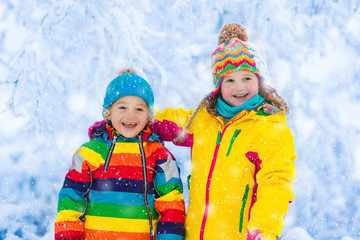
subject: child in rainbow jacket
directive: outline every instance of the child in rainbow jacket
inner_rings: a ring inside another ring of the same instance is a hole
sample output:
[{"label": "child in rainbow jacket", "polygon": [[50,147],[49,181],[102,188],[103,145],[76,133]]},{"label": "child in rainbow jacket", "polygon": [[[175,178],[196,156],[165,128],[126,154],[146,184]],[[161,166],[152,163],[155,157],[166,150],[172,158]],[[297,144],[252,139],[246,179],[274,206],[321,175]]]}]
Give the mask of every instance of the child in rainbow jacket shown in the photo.
[{"label": "child in rainbow jacket", "polygon": [[172,141],[178,145],[191,147],[192,170],[189,180],[189,194],[190,200],[185,222],[186,240],[198,239],[203,240],[236,239],[252,240],[257,239],[275,240],[281,233],[284,218],[287,212],[289,203],[293,200],[293,183],[295,176],[295,170],[294,161],[296,157],[293,138],[292,134],[286,123],[286,116],[288,112],[288,107],[286,103],[271,86],[265,83],[259,69],[256,53],[248,44],[246,30],[241,25],[234,23],[223,26],[219,39],[219,45],[212,54],[212,70],[215,89],[207,96],[203,100],[197,109],[186,111],[182,108],[176,109],[171,108],[156,112],[156,121],[151,127],[165,141]]},{"label": "child in rainbow jacket", "polygon": [[103,104],[103,115],[106,120],[96,124],[89,134],[91,140],[83,145],[74,153],[71,167],[66,175],[63,186],[59,194],[58,211],[58,216],[55,222],[55,239],[95,239],[99,240],[104,239],[111,240],[122,239],[126,240],[143,239],[172,240],[184,240],[184,229],[185,207],[178,167],[173,156],[163,145],[160,139],[152,133],[147,124],[153,119],[154,96],[150,85],[132,70],[125,70],[108,85]]}]

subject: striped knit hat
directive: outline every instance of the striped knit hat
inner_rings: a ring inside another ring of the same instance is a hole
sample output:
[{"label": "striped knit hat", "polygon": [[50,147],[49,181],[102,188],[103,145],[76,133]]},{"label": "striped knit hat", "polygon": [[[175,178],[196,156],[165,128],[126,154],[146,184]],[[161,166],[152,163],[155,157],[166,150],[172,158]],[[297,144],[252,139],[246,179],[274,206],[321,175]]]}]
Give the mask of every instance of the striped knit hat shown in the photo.
[{"label": "striped knit hat", "polygon": [[[250,48],[246,42],[248,38],[246,33],[246,29],[239,24],[235,23],[231,23],[223,26],[220,32],[218,46],[212,54],[212,72],[215,89],[204,98],[209,98],[215,96],[220,90],[222,81],[225,75],[235,71],[244,70],[252,72],[257,75],[257,76],[261,82],[262,78],[260,75],[255,62],[254,51]],[[185,139],[185,135],[195,116],[200,109],[200,104],[190,118],[187,123],[181,134],[172,141],[182,143]]]},{"label": "striped knit hat", "polygon": [[219,38],[218,46],[212,54],[212,67],[213,81],[216,88],[206,97],[211,97],[218,93],[220,89],[224,76],[232,72],[241,70],[245,70],[256,74],[259,80],[263,81],[255,62],[254,51],[250,48],[246,42],[248,38],[247,36],[246,29],[239,24],[235,23],[231,23],[226,25],[222,27]]},{"label": "striped knit hat", "polygon": [[[215,85],[215,89],[204,98],[209,98],[215,96],[220,91],[223,78],[228,74],[235,71],[245,70],[254,73],[258,78],[270,92],[275,92],[274,88],[264,82],[255,61],[255,51],[249,47],[249,46],[246,42],[248,38],[247,36],[246,29],[239,24],[235,23],[231,23],[223,26],[221,30],[218,43],[219,45],[212,54],[212,67],[213,81]],[[193,120],[200,108],[200,104],[189,119],[181,134],[172,141],[182,143],[185,139],[185,135]]]}]

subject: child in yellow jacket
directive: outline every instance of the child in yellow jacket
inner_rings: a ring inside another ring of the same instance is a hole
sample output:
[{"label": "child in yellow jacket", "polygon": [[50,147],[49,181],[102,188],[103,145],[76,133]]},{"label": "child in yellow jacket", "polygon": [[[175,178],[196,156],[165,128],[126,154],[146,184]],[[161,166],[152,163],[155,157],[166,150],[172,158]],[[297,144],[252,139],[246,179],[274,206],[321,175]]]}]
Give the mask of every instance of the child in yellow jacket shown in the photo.
[{"label": "child in yellow jacket", "polygon": [[185,222],[185,239],[190,240],[197,239],[204,240],[233,239],[256,240],[261,239],[272,240],[280,236],[284,218],[288,209],[288,205],[293,199],[293,183],[295,176],[295,167],[293,162],[296,157],[293,138],[292,134],[286,123],[286,116],[289,111],[286,103],[273,88],[265,83],[257,65],[255,51],[248,46],[246,30],[240,24],[228,24],[222,28],[219,39],[219,45],[212,54],[212,67],[215,89],[206,97],[202,101],[197,110],[186,111],[182,108],[176,109],[170,108],[156,113],[157,120],[151,127],[164,141],[172,141],[178,145],[191,147],[192,165],[190,183],[190,200]]}]

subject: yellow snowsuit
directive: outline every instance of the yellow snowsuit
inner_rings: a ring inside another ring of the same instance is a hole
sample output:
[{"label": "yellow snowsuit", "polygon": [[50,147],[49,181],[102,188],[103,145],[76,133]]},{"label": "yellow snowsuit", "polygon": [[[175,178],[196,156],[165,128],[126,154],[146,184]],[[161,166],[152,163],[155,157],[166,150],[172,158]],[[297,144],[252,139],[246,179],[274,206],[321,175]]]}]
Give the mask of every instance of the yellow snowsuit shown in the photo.
[{"label": "yellow snowsuit", "polygon": [[[288,205],[293,199],[293,183],[295,176],[295,167],[293,162],[296,157],[293,138],[292,134],[286,123],[286,115],[280,114],[269,115],[264,113],[261,107],[258,111],[243,111],[225,124],[222,117],[216,117],[208,113],[206,109],[201,109],[195,116],[186,135],[186,141],[181,145],[191,147],[192,166],[190,184],[190,200],[185,222],[186,234],[184,239],[189,240],[198,239],[202,240],[237,239],[247,239],[247,231],[259,230],[264,239],[276,239],[276,236],[280,236],[284,218],[288,209]],[[182,108],[176,109],[170,108],[163,111],[157,111],[156,116],[157,120],[152,127],[165,141],[173,140],[185,126],[194,110],[186,111]]]}]

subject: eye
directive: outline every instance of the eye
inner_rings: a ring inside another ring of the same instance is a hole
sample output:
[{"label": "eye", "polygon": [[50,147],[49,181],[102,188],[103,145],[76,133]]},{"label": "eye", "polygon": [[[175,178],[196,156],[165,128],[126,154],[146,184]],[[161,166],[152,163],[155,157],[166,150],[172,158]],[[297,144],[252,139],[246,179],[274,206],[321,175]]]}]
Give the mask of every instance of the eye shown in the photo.
[{"label": "eye", "polygon": [[136,109],[136,110],[141,112],[145,111],[145,109],[140,107],[139,107],[137,108]]},{"label": "eye", "polygon": [[249,81],[253,79],[250,77],[245,77],[244,79],[245,81]]},{"label": "eye", "polygon": [[225,82],[229,83],[234,82],[234,80],[230,78],[229,79],[225,79]]},{"label": "eye", "polygon": [[127,109],[126,108],[125,106],[119,106],[118,109],[123,110]]}]

